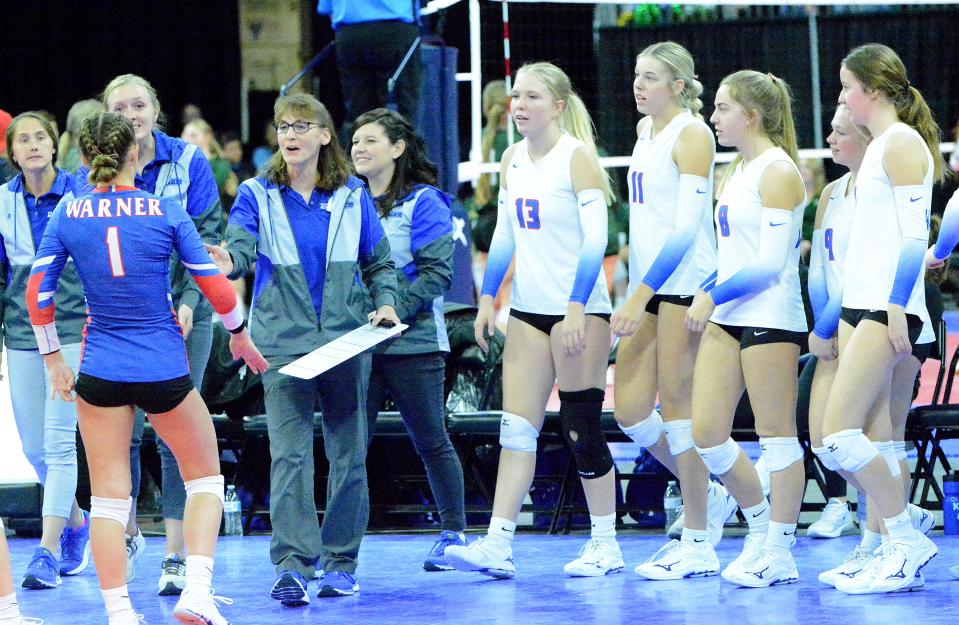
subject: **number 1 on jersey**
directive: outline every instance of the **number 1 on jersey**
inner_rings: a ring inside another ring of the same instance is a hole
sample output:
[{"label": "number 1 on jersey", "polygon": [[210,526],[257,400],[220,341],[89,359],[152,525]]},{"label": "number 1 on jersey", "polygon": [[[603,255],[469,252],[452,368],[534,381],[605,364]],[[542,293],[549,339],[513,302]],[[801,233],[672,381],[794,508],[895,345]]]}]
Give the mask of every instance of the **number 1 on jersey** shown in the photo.
[{"label": "number 1 on jersey", "polygon": [[124,277],[125,273],[121,256],[117,226],[110,226],[107,230],[106,240],[107,244],[111,270],[113,277]]}]

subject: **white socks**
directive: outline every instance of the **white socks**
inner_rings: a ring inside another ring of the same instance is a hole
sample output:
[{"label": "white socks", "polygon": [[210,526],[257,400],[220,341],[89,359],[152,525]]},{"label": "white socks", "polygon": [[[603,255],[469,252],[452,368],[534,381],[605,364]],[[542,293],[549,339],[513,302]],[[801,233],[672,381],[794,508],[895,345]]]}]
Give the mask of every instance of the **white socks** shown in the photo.
[{"label": "white socks", "polygon": [[209,595],[212,582],[214,560],[209,557],[193,555],[186,556],[186,583],[184,592],[188,591],[192,593],[196,593],[200,595]]},{"label": "white socks", "polygon": [[515,532],[516,526],[516,522],[500,517],[492,517],[490,523],[487,533],[490,538],[497,544],[505,548],[510,548]]},{"label": "white socks", "polygon": [[616,536],[616,515],[615,512],[613,514],[601,516],[590,515],[591,527],[591,538],[596,539],[610,541],[614,541]]},{"label": "white socks", "polygon": [[105,604],[107,612],[110,617],[116,616],[128,611],[132,614],[133,610],[130,600],[126,583],[122,586],[101,591]]},{"label": "white socks", "polygon": [[750,507],[743,507],[742,511],[748,523],[750,534],[759,533],[766,535],[770,518],[770,507],[767,499],[764,497],[762,501],[754,506]]},{"label": "white socks", "polygon": [[765,546],[779,552],[788,552],[791,548],[795,539],[796,527],[796,523],[788,524],[776,522],[769,520]]},{"label": "white socks", "polygon": [[9,595],[0,597],[0,619],[13,619],[21,615],[20,614],[16,593],[12,593]]}]

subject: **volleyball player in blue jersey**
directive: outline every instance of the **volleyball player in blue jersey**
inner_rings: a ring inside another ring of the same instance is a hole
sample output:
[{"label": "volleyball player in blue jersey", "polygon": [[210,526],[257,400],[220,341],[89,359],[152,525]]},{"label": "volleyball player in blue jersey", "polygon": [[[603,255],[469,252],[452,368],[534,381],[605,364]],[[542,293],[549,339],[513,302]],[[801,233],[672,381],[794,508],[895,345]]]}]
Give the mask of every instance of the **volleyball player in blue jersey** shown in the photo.
[{"label": "volleyball player in blue jersey", "polygon": [[[205,243],[219,244],[220,205],[216,183],[208,161],[197,147],[164,133],[158,127],[162,110],[156,92],[148,81],[138,75],[126,74],[115,77],[105,88],[100,98],[107,110],[122,115],[133,124],[139,156],[134,185],[142,190],[178,201],[193,220]],[[201,387],[212,343],[212,309],[182,265],[174,259],[170,267],[173,302],[185,336],[191,376],[196,387]],[[158,590],[161,595],[179,594],[184,584],[184,552],[182,527],[184,491],[174,456],[161,437],[158,444],[162,475],[161,493],[166,539],[165,557],[162,562]],[[134,501],[127,532],[128,563],[127,582],[131,581],[135,573],[135,564],[142,554],[144,543],[136,523],[136,502],[140,481],[140,447],[144,422],[144,412],[137,411],[131,444],[131,465]],[[77,173],[83,177],[89,172],[82,167]]]},{"label": "volleyball player in blue jersey", "polygon": [[[94,191],[60,204],[51,218],[34,261],[27,289],[27,303],[35,335],[50,375],[53,394],[72,402],[75,389],[80,430],[84,442],[91,478],[91,544],[110,625],[133,625],[138,622],[127,592],[123,535],[131,507],[129,445],[135,405],[145,410],[158,434],[170,444],[185,480],[184,538],[188,551],[185,588],[173,612],[182,623],[226,625],[210,592],[215,544],[219,530],[224,493],[215,434],[206,406],[191,381],[182,329],[173,310],[169,276],[169,262],[174,250],[231,332],[230,350],[256,373],[268,366],[251,341],[232,288],[207,255],[191,218],[179,203],[132,187],[139,160],[133,124],[115,113],[100,113],[83,121],[78,139]],[[55,322],[53,294],[68,257],[75,261],[89,309],[89,320],[84,330],[84,348],[77,378],[62,356]]]}]

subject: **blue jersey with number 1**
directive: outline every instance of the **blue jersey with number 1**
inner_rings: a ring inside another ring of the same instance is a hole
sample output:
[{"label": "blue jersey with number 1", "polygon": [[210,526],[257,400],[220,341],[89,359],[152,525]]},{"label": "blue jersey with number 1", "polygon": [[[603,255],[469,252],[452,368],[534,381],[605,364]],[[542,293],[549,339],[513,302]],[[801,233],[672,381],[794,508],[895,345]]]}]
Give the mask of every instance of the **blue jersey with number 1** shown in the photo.
[{"label": "blue jersey with number 1", "polygon": [[233,294],[222,292],[228,285],[207,254],[191,218],[178,202],[129,187],[103,187],[93,192],[60,204],[53,213],[37,253],[30,279],[31,288],[38,293],[36,307],[30,314],[35,327],[52,321],[52,294],[68,255],[74,259],[89,308],[89,319],[84,331],[84,344],[80,372],[112,381],[129,382],[161,381],[188,375],[188,368],[182,331],[176,319],[170,294],[169,259],[174,249],[218,311],[231,308],[235,301]]}]

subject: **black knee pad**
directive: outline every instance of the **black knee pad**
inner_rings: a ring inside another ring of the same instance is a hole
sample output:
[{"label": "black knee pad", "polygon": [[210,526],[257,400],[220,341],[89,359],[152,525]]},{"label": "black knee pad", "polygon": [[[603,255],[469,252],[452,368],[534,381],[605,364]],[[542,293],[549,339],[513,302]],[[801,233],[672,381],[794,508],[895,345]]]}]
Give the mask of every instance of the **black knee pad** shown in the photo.
[{"label": "black knee pad", "polygon": [[587,389],[587,390],[571,392],[560,391],[560,413],[562,432],[576,460],[578,475],[585,479],[595,479],[606,475],[613,466],[613,460],[603,432],[601,423],[602,407],[605,391],[601,389]]}]

